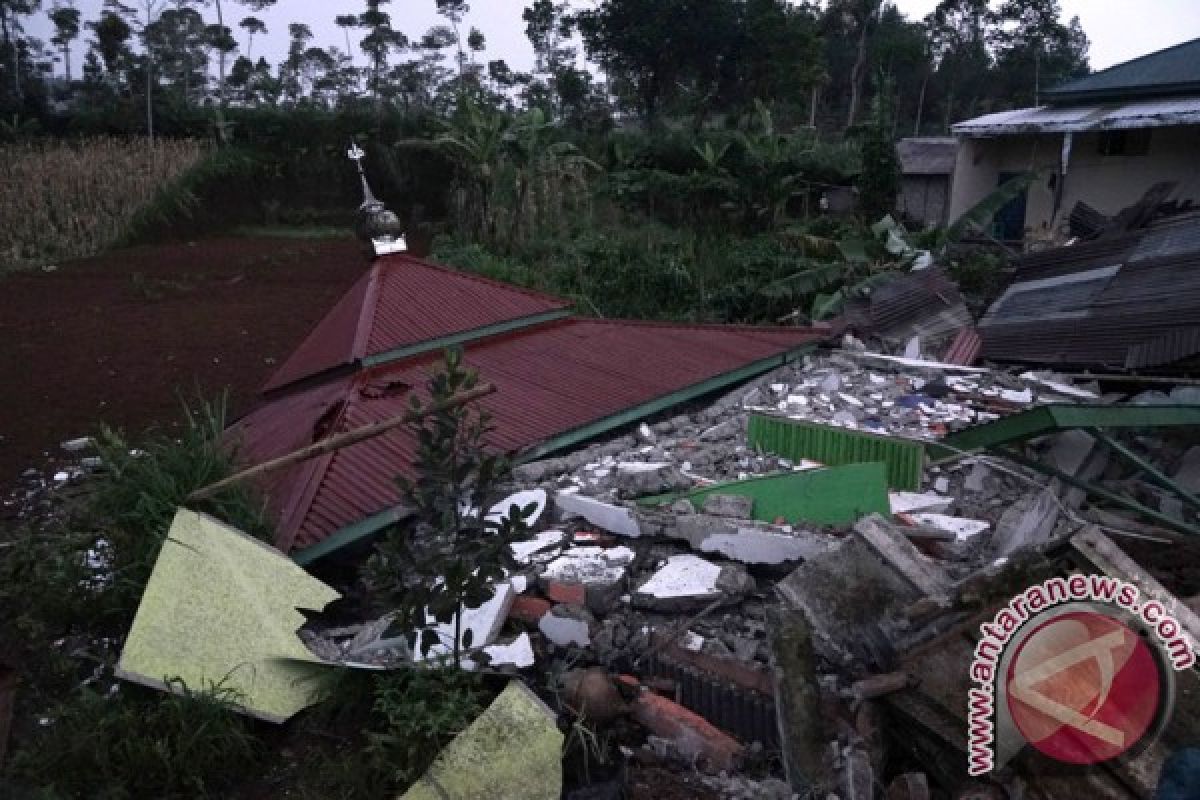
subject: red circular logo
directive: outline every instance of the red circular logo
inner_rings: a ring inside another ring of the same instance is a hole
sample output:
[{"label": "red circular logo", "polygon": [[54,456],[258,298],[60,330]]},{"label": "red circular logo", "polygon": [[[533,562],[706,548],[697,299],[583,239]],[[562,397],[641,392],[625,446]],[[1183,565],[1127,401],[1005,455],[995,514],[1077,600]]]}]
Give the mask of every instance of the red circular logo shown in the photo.
[{"label": "red circular logo", "polygon": [[1144,640],[1119,620],[1096,612],[1075,611],[1061,614],[1037,626],[1019,646],[1009,664],[1006,679],[1008,705],[1014,723],[1026,740],[1047,756],[1071,764],[1094,764],[1112,759],[1128,751],[1140,741],[1155,720],[1160,708],[1162,682],[1159,665]]}]

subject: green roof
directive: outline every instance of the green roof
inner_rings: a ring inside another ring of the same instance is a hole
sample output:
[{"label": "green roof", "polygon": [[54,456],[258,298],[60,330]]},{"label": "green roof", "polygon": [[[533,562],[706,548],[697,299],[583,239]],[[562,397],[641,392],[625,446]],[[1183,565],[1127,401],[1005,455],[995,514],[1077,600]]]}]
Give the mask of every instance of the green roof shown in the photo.
[{"label": "green roof", "polygon": [[1187,94],[1200,94],[1200,39],[1195,39],[1128,61],[1059,86],[1043,93],[1050,103],[1067,103],[1077,101],[1108,101]]}]

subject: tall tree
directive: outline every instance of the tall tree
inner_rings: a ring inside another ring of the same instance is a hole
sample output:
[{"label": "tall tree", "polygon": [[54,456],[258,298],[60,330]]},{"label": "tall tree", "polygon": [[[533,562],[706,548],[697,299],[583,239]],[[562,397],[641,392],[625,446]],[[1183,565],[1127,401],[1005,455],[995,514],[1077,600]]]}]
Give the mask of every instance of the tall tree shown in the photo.
[{"label": "tall tree", "polygon": [[252,55],[252,45],[254,36],[266,34],[268,31],[266,24],[259,18],[254,16],[245,16],[239,23],[239,27],[243,29],[247,34],[246,59],[250,61],[250,66],[251,70],[253,66]]},{"label": "tall tree", "polygon": [[353,50],[350,39],[350,30],[359,26],[358,16],[351,14],[344,15],[337,15],[334,20],[336,25],[343,30],[345,39],[346,49],[346,53],[353,63]]},{"label": "tall tree", "polygon": [[393,30],[390,15],[380,9],[391,0],[367,0],[367,8],[358,18],[358,26],[368,31],[359,46],[370,62],[368,77],[368,86],[377,109],[382,109],[384,82],[388,67],[388,58],[390,53],[407,47],[408,41],[404,34]]},{"label": "tall tree", "polygon": [[304,66],[304,56],[308,46],[308,42],[313,38],[312,30],[308,25],[300,23],[292,23],[288,25],[289,37],[289,43],[288,54],[280,69],[283,93],[293,104],[298,102],[303,94],[302,73]]},{"label": "tall tree", "polygon": [[[137,6],[132,6],[118,0],[105,0],[105,7],[115,13],[123,15],[142,39],[145,50],[144,58],[147,137],[153,142],[154,136],[153,90],[155,80],[155,50],[147,40],[148,35],[153,35],[151,27],[157,21],[165,5],[167,0],[137,0]],[[176,0],[182,5],[185,0]]]},{"label": "tall tree", "polygon": [[1066,26],[1061,21],[1060,0],[1005,0],[993,12],[994,27],[990,37],[995,51],[997,81],[993,84],[998,96],[1007,97],[1017,106],[1039,104],[1042,89],[1087,74],[1088,70],[1087,54],[1089,43],[1076,17]]},{"label": "tall tree", "polygon": [[987,43],[991,16],[987,0],[942,0],[926,20],[938,91],[942,108],[942,128],[947,132],[953,122],[980,110],[980,103],[987,92],[992,60]]},{"label": "tall tree", "polygon": [[457,49],[456,61],[458,66],[459,78],[459,92],[464,91],[463,78],[467,60],[463,46],[463,38],[461,32],[461,25],[470,8],[466,0],[435,0],[438,14],[444,17],[449,22],[454,35],[454,43]]},{"label": "tall tree", "polygon": [[21,36],[23,32],[22,18],[34,13],[40,8],[40,0],[0,0],[0,32],[3,36],[4,54],[7,58],[8,67],[11,72],[10,76],[14,102],[18,106],[23,98],[21,66],[21,52],[25,44]]},{"label": "tall tree", "polygon": [[123,16],[106,9],[97,20],[88,22],[87,26],[92,32],[94,37],[91,41],[91,51],[97,53],[110,83],[115,87],[119,71],[123,62],[129,61],[131,55],[128,44],[133,34],[131,27]]},{"label": "tall tree", "polygon": [[63,58],[66,78],[68,82],[72,81],[70,44],[78,38],[81,30],[81,15],[79,10],[70,5],[62,6],[56,6],[47,14],[55,29],[55,33],[51,40],[61,51]]}]

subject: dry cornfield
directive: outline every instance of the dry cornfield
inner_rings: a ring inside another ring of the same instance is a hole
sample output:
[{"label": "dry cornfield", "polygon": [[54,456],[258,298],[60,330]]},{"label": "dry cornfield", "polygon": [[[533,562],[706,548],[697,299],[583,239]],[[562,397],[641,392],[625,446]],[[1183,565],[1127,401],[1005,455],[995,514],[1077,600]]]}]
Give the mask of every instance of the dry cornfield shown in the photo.
[{"label": "dry cornfield", "polygon": [[198,162],[207,151],[204,145],[195,141],[149,140],[133,138],[95,138],[74,142],[47,142],[0,145],[0,269],[29,265],[45,265],[98,253],[118,240],[137,212],[153,200],[156,193]]}]

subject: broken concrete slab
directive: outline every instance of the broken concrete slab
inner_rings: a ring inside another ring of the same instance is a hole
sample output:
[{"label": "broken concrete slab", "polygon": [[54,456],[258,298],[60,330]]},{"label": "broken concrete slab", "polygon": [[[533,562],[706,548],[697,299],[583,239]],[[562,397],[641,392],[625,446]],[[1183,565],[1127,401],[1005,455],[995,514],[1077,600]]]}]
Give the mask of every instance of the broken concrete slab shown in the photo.
[{"label": "broken concrete slab", "polygon": [[583,588],[583,597],[589,609],[597,614],[603,615],[610,611],[624,592],[628,568],[637,555],[627,547],[606,548],[585,546],[572,548],[565,551],[546,566],[540,578],[543,588],[549,584],[562,584],[577,585]]},{"label": "broken concrete slab", "polygon": [[306,621],[299,609],[319,611],[342,595],[310,575],[279,551],[211,517],[181,508],[176,514],[148,582],[116,670],[120,678],[167,691],[179,691],[180,684],[165,682],[164,675],[194,689],[220,683],[242,694],[241,711],[267,721],[282,722],[314,702],[328,667],[301,642],[296,632]]},{"label": "broken concrete slab", "polygon": [[892,514],[898,514],[916,512],[936,512],[944,510],[954,503],[954,498],[935,493],[897,492],[889,492],[889,506]]},{"label": "broken concrete slab", "polygon": [[591,644],[591,632],[596,620],[585,607],[578,605],[559,604],[555,606],[538,621],[538,629],[550,642],[560,647],[576,646],[587,647]]},{"label": "broken concrete slab", "polygon": [[521,798],[525,800],[558,800],[562,791],[562,756],[563,734],[558,730],[556,714],[519,681],[514,680],[473,723],[445,748],[422,778],[402,796],[402,800],[491,800],[495,798]]},{"label": "broken concrete slab", "polygon": [[494,644],[484,648],[483,652],[487,657],[487,665],[491,668],[509,666],[521,669],[532,667],[536,662],[531,640],[529,634],[523,632],[511,642]]},{"label": "broken concrete slab", "polygon": [[1059,498],[1052,487],[1024,494],[1017,502],[1006,509],[997,523],[992,539],[992,550],[998,556],[1006,556],[1025,548],[1037,546],[1045,542],[1054,531],[1060,512]]},{"label": "broken concrete slab", "polygon": [[485,517],[486,521],[498,522],[508,516],[511,509],[514,505],[523,510],[530,505],[535,506],[530,515],[524,518],[525,525],[532,526],[539,520],[547,505],[547,493],[541,489],[533,489],[517,492],[492,506]]},{"label": "broken concrete slab", "polygon": [[531,540],[515,542],[509,546],[517,563],[526,565],[534,562],[538,554],[542,554],[546,551],[556,547],[562,543],[565,537],[565,532],[558,530],[547,530],[536,534]]},{"label": "broken concrete slab", "polygon": [[674,519],[674,527],[664,527],[663,534],[686,540],[694,548],[702,552],[718,554],[745,564],[779,564],[813,557],[836,546],[837,540],[830,535],[803,531],[786,532],[775,526],[703,515],[681,515]]},{"label": "broken concrete slab", "polygon": [[623,536],[638,537],[642,534],[632,509],[604,502],[572,492],[564,490],[557,493],[555,497],[555,505],[563,515],[582,517],[590,523],[606,531]]},{"label": "broken concrete slab", "polygon": [[697,610],[717,600],[726,598],[732,601],[743,596],[754,589],[754,581],[742,567],[735,565],[718,565],[693,555],[685,554],[673,556],[632,594],[632,601],[635,606],[662,611],[682,611]]},{"label": "broken concrete slab", "polygon": [[888,525],[881,517],[873,516],[860,521],[853,534],[832,551],[808,560],[776,586],[776,591],[788,607],[802,613],[811,631],[816,652],[834,663],[846,667],[881,661],[888,640],[906,608],[917,601],[931,596],[940,597],[948,592],[950,581],[940,568],[924,556],[897,530]]},{"label": "broken concrete slab", "polygon": [[[480,649],[494,642],[507,618],[516,595],[512,583],[505,581],[496,586],[493,596],[478,607],[464,609],[461,614],[460,647],[464,650]],[[414,652],[414,659],[418,661],[444,660],[452,655],[456,626],[455,617],[446,623],[437,623],[431,616],[427,616],[427,623],[437,632],[438,642],[426,652],[422,652],[419,634]],[[465,646],[469,635],[470,648]]]},{"label": "broken concrete slab", "polygon": [[776,606],[767,611],[767,625],[771,649],[777,717],[785,773],[792,790],[802,796],[813,796],[815,789],[828,783],[831,777],[823,755],[828,738],[826,717],[822,712],[822,700],[817,677],[817,658],[813,645],[813,631],[804,614],[791,612]]},{"label": "broken concrete slab", "polygon": [[966,541],[988,530],[991,526],[990,522],[985,521],[934,513],[911,513],[903,516],[920,526],[953,533],[958,541]]}]

